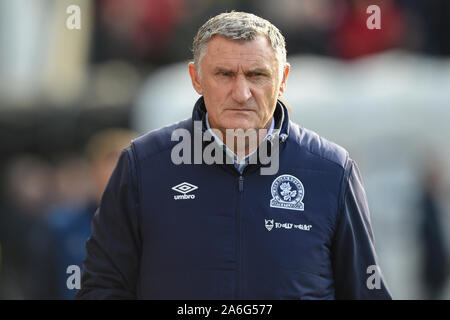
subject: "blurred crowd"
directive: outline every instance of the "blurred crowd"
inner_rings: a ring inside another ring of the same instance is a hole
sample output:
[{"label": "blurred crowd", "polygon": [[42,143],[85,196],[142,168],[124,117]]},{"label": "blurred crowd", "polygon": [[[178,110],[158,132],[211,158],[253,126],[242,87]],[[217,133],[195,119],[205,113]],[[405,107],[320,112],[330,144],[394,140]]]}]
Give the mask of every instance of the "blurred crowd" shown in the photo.
[{"label": "blurred crowd", "polygon": [[[431,54],[450,55],[450,45],[448,39],[450,28],[450,4],[444,0],[432,0],[428,1],[416,0],[306,0],[302,1],[282,0],[278,1],[256,0],[232,0],[212,1],[190,0],[143,0],[133,1],[132,7],[129,1],[121,0],[100,0],[96,9],[96,36],[94,37],[95,61],[113,58],[123,58],[140,61],[144,60],[154,64],[178,61],[191,58],[188,50],[191,46],[192,36],[203,21],[219,12],[233,9],[252,12],[269,20],[279,27],[286,37],[289,54],[306,53],[322,54],[350,59],[392,48],[405,48]],[[373,4],[380,6],[383,32],[370,30],[366,26],[366,21],[369,16],[365,10]]]},{"label": "blurred crowd", "polygon": [[[0,82],[0,91],[4,105],[24,105],[55,106],[80,104],[86,106],[130,104],[141,79],[161,66],[190,59],[193,36],[204,21],[220,12],[238,10],[252,12],[269,20],[281,29],[286,38],[288,55],[299,54],[313,54],[350,60],[391,49],[399,49],[441,57],[450,56],[448,35],[450,31],[450,3],[444,0],[280,0],[275,2],[268,0],[219,0],[215,1],[195,0],[72,0],[35,0],[32,6],[25,0],[5,0],[0,3],[0,69],[3,77],[10,81]],[[74,31],[64,27],[67,18],[66,7],[77,3],[81,9],[81,29]],[[369,5],[379,5],[381,14],[381,29],[369,30],[365,24],[370,15],[366,11]]]},{"label": "blurred crowd", "polygon": [[[221,12],[234,10],[251,12],[269,20],[278,27],[286,37],[288,56],[302,54],[330,57],[348,62],[392,49],[402,50],[443,59],[450,58],[450,1],[445,0],[202,0],[40,0],[5,0],[0,2],[0,132],[2,147],[0,158],[1,193],[0,200],[0,299],[72,299],[75,293],[66,286],[68,265],[80,265],[85,255],[84,244],[90,233],[90,221],[99,203],[100,198],[121,151],[139,133],[130,123],[117,129],[114,124],[124,122],[123,115],[130,115],[136,102],[136,97],[146,80],[165,66],[192,58],[192,40],[198,28],[209,18]],[[423,248],[421,259],[423,298],[442,298],[449,272],[446,229],[442,221],[447,214],[438,202],[446,195],[445,188],[439,179],[443,170],[423,169],[424,178],[420,209],[424,216],[417,228],[417,238]],[[71,4],[80,4],[82,15],[82,30],[70,31],[65,28],[66,7]],[[366,8],[374,3],[381,8],[381,30],[369,30],[366,26]],[[68,125],[60,120],[67,116],[66,110],[72,110],[74,119],[100,119],[104,122],[92,122],[89,129],[83,123]]]},{"label": "blurred crowd", "polygon": [[5,200],[0,210],[0,242],[1,246],[0,291],[0,298],[17,299],[69,299],[74,297],[74,291],[68,289],[66,282],[68,275],[66,271],[68,266],[75,265],[80,267],[85,256],[85,243],[90,234],[90,225],[92,217],[99,203],[104,189],[123,148],[127,147],[136,135],[127,129],[113,128],[96,133],[89,140],[84,154],[65,155],[53,163],[33,154],[21,154],[12,159],[6,168],[4,187]]}]

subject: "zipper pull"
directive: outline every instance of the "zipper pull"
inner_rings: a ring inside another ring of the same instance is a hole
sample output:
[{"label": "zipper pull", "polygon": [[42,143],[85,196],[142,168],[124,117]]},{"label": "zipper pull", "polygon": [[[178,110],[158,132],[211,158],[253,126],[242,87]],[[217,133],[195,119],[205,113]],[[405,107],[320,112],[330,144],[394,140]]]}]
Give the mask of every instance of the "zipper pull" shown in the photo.
[{"label": "zipper pull", "polygon": [[239,191],[242,192],[243,190],[243,185],[244,179],[242,175],[239,177]]}]

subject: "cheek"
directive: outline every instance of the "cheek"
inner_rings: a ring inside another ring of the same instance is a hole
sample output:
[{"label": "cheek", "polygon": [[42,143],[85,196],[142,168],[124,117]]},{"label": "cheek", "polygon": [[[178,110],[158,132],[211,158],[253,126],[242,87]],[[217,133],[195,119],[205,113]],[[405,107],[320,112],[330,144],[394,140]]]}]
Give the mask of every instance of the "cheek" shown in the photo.
[{"label": "cheek", "polygon": [[265,109],[271,109],[271,108],[273,104],[276,100],[278,95],[278,91],[275,85],[270,83],[264,86],[260,87],[255,90],[254,91],[254,95],[255,99],[259,105]]},{"label": "cheek", "polygon": [[213,86],[208,88],[204,95],[205,99],[205,102],[212,106],[215,110],[219,111],[223,106],[228,104],[230,103],[231,95],[231,91],[227,85],[220,85],[218,86]]},{"label": "cheek", "polygon": [[203,89],[205,97],[207,95],[212,100],[219,100],[223,97],[227,95],[227,93],[229,90],[229,85],[223,83],[219,83],[213,80],[206,82],[205,83]]}]

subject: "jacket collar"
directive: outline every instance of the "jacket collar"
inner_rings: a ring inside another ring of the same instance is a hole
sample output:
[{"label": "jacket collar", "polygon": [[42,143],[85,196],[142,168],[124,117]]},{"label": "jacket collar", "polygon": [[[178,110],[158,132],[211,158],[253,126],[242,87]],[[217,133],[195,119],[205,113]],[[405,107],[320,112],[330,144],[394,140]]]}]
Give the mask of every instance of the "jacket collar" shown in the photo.
[{"label": "jacket collar", "polygon": [[[277,104],[274,113],[274,118],[275,122],[274,131],[276,136],[283,142],[288,138],[289,134],[289,116],[287,108],[284,103],[277,99]],[[206,118],[206,112],[207,112],[203,96],[201,96],[195,104],[192,115],[192,121],[202,121],[202,132],[207,131]]]},{"label": "jacket collar", "polygon": [[[278,150],[275,152],[280,152],[284,147],[290,131],[288,108],[279,100],[277,100],[277,104],[274,113],[274,117],[275,123],[273,133],[267,136],[265,140],[261,143],[266,143],[269,155],[273,152],[272,149],[274,139],[278,139]],[[195,104],[192,115],[192,127],[195,129],[194,121],[201,121],[202,125],[202,137],[207,132],[206,117],[206,112],[207,112],[203,96],[201,96]],[[243,171],[252,171],[257,169],[262,166],[267,166],[271,164],[263,165],[259,158],[259,152],[254,152],[250,158],[253,161]],[[223,168],[237,172],[233,165],[227,165],[227,157],[229,157],[223,145]],[[214,138],[210,141],[202,141],[202,149],[214,142]],[[256,157],[256,160],[251,158]],[[234,162],[230,159],[232,164]]]}]

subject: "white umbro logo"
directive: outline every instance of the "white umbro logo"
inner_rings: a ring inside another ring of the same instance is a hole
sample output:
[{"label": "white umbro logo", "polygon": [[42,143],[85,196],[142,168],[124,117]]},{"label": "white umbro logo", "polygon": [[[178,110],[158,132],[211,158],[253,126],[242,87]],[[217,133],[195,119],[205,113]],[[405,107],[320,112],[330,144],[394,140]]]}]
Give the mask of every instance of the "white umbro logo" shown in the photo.
[{"label": "white umbro logo", "polygon": [[195,199],[195,195],[191,194],[188,195],[187,193],[189,193],[197,189],[198,189],[198,187],[192,184],[185,182],[182,183],[177,185],[171,188],[173,190],[183,194],[181,195],[175,195],[174,198],[176,200]]}]

